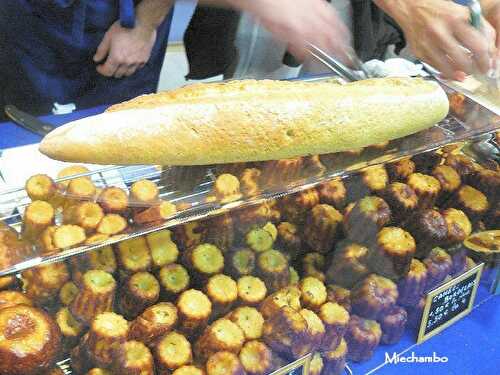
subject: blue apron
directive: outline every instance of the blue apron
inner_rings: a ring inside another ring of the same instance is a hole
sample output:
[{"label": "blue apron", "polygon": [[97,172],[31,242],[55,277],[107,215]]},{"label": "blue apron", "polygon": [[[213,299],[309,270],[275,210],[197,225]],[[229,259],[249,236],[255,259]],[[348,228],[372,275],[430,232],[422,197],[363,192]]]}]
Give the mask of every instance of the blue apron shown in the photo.
[{"label": "blue apron", "polygon": [[157,39],[148,62],[144,67],[131,76],[119,79],[105,77],[96,72],[96,64],[93,57],[105,33],[114,22],[119,19],[123,27],[133,27],[135,22],[134,7],[138,0],[0,0],[0,105],[13,104],[33,113],[47,113],[55,102],[64,103],[75,102],[79,108],[87,108],[102,104],[110,104],[120,102],[145,93],[150,93],[155,91],[167,47],[172,11],[157,30]]}]

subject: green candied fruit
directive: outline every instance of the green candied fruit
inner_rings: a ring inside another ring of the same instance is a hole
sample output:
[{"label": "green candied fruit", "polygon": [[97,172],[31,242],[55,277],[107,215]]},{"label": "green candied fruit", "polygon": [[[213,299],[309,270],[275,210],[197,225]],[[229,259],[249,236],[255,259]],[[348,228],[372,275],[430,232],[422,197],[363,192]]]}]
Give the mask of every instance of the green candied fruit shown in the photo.
[{"label": "green candied fruit", "polygon": [[271,249],[274,243],[273,239],[272,234],[263,228],[256,228],[247,233],[246,238],[246,244],[253,250],[260,253]]}]

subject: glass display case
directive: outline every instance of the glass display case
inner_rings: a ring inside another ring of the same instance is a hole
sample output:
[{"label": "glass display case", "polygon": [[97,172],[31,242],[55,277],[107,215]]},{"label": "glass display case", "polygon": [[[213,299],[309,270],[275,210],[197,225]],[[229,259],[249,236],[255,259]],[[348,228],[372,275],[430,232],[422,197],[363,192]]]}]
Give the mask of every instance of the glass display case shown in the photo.
[{"label": "glass display case", "polygon": [[71,166],[58,176],[36,175],[0,196],[0,207],[8,213],[1,218],[0,241],[0,374],[157,374],[192,375],[245,374],[259,375],[297,371],[312,374],[341,374],[347,362],[352,367],[369,362],[379,345],[397,345],[401,338],[413,337],[421,318],[425,293],[484,261],[490,280],[498,262],[498,248],[485,242],[467,247],[463,242],[480,232],[498,236],[499,224],[499,117],[458,92],[446,88],[451,104],[450,114],[441,124],[409,137],[348,152],[273,161],[200,167],[113,167],[90,172],[81,166]]}]

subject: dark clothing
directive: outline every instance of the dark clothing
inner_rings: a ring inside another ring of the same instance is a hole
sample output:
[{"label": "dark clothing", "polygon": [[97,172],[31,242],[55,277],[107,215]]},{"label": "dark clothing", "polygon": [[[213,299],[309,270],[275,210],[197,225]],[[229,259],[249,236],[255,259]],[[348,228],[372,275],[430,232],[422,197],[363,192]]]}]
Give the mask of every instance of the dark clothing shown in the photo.
[{"label": "dark clothing", "polygon": [[75,102],[78,108],[84,108],[120,102],[145,93],[155,92],[167,45],[172,11],[158,29],[157,39],[152,51],[151,57],[145,67],[129,77],[120,79],[104,77],[97,72],[93,57],[105,33],[116,20],[120,20],[123,27],[133,27],[135,20],[135,6],[140,0],[0,0],[0,105],[13,104],[36,115],[49,112],[54,102],[63,103]]}]

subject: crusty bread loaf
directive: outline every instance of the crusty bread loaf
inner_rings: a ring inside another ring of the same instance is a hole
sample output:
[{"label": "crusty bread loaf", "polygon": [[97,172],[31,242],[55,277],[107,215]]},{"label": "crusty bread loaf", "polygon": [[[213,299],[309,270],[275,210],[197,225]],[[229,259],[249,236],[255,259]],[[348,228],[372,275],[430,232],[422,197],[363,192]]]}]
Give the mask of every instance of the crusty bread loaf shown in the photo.
[{"label": "crusty bread loaf", "polygon": [[368,80],[347,84],[270,81],[238,81],[227,83],[197,85],[155,95],[143,96],[111,108],[109,112],[79,120],[65,125],[46,136],[40,146],[41,152],[57,160],[103,164],[123,164],[198,165],[280,159],[306,155],[345,151],[402,137],[430,127],[444,118],[448,112],[448,101],[445,93],[436,83],[420,79],[400,78],[385,78]]}]

